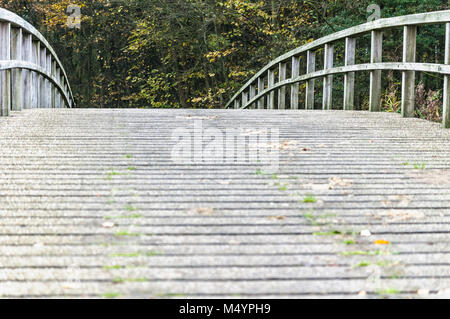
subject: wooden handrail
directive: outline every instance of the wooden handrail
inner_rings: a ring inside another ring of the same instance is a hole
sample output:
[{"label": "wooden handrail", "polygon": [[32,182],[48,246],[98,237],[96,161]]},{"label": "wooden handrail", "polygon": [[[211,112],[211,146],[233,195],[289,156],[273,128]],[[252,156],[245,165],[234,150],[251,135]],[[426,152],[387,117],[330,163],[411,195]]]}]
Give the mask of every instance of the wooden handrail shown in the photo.
[{"label": "wooden handrail", "polygon": [[[275,109],[275,92],[278,92],[278,109],[286,109],[286,86],[291,87],[290,102],[290,109],[298,109],[298,102],[299,82],[306,81],[306,92],[305,109],[314,109],[314,81],[318,78],[324,78],[322,109],[331,109],[333,74],[344,74],[344,110],[354,110],[355,72],[364,71],[370,71],[370,94],[369,105],[370,111],[381,111],[381,75],[383,70],[393,70],[402,71],[403,76],[402,87],[402,114],[405,118],[414,116],[414,92],[415,72],[430,72],[444,75],[444,106],[443,123],[446,128],[450,128],[450,10],[403,16],[377,20],[334,33],[295,49],[277,58],[264,67],[241,88],[226,105],[226,107],[245,108],[256,106],[260,109]],[[445,52],[445,64],[415,63],[416,47],[417,25],[445,24],[446,31]],[[382,63],[382,50],[383,30],[396,27],[404,27],[403,62],[393,63]],[[370,63],[364,64],[355,64],[356,37],[371,33],[371,54]],[[343,67],[333,67],[334,43],[340,40],[345,40],[345,62]],[[324,68],[320,71],[315,70],[316,50],[324,47]],[[299,75],[299,60],[301,54],[306,54],[307,70],[305,75]],[[286,79],[286,65],[291,65],[291,78]],[[279,67],[278,81],[275,80],[275,71]]]},{"label": "wooden handrail", "polygon": [[11,110],[18,111],[28,108],[50,108],[73,107],[75,103],[67,75],[56,53],[40,32],[29,23],[17,15],[5,9],[0,8],[0,115],[7,116]]}]

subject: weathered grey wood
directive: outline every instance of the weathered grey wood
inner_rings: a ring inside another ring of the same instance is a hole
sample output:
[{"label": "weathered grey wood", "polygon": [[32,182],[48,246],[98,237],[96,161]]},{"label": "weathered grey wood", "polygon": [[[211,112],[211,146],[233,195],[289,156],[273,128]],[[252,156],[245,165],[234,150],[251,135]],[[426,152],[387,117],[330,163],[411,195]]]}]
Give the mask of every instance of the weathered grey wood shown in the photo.
[{"label": "weathered grey wood", "polygon": [[[32,108],[32,99],[33,91],[32,72],[28,70],[23,70],[23,92],[22,96],[23,102],[23,108],[28,109]],[[32,34],[26,33],[22,35],[23,39],[22,52],[22,60],[28,62],[33,63],[32,50]]]},{"label": "weathered grey wood", "polygon": [[[264,91],[265,87],[264,79],[263,77],[259,77],[257,81],[258,83],[258,95],[259,95]],[[262,97],[258,99],[257,104],[258,109],[263,109],[265,108],[264,101],[265,103],[265,98],[263,95]]]},{"label": "weathered grey wood", "polygon": [[[49,80],[46,80],[46,87],[47,93],[46,91],[47,96],[46,105],[47,108],[51,108],[52,106],[52,86]],[[51,55],[48,51],[47,53],[46,58],[47,59],[46,66],[46,70],[48,74],[52,74],[52,60]]]},{"label": "weathered grey wood", "polygon": [[242,95],[242,105],[246,105],[248,101],[248,94],[250,93],[246,92],[243,92]]},{"label": "weathered grey wood", "polygon": [[[402,113],[403,117],[414,117],[415,105],[415,71],[404,71],[402,74]],[[404,26],[403,53],[403,62],[416,62],[416,48],[417,26]]]},{"label": "weathered grey wood", "polygon": [[[306,82],[306,95],[305,108],[308,109],[312,110],[314,109],[314,105],[315,83],[315,79],[311,79]],[[309,74],[315,72],[316,56],[316,52],[314,51],[309,50],[308,52],[307,50],[307,68],[306,73]]]},{"label": "weathered grey wood", "polygon": [[[369,107],[370,112],[377,112],[381,111],[381,70],[373,70],[370,74],[370,86]],[[383,31],[372,31],[371,38],[371,63],[377,63],[382,62],[382,51]]]},{"label": "weathered grey wood", "polygon": [[369,33],[375,30],[380,30],[387,28],[401,27],[407,25],[420,25],[446,23],[450,20],[450,10],[434,12],[420,14],[416,14],[390,18],[380,19],[337,32],[314,41],[298,48],[294,49],[283,55],[277,58],[264,67],[237,92],[225,107],[227,108],[237,96],[239,96],[244,88],[246,88],[260,76],[281,62],[286,61],[305,52],[319,48],[327,43],[334,42],[350,37],[354,37]]},{"label": "weathered grey wood", "polygon": [[[67,79],[67,75],[57,55],[53,49],[48,42],[40,32],[29,23],[14,13],[0,7],[0,21],[10,22],[14,27],[21,28],[30,34],[40,42],[41,42],[43,47],[46,47],[48,51],[53,57],[61,68],[64,75],[65,79]],[[72,90],[69,84],[67,90],[67,95],[70,96],[71,101],[73,101],[73,97]]]},{"label": "weathered grey wood", "polygon": [[[39,108],[46,108],[47,106],[47,90],[46,79],[41,75],[39,75],[40,87],[40,99]],[[40,59],[39,66],[46,70],[47,70],[47,60],[46,56],[47,56],[45,47],[40,47]]]},{"label": "weathered grey wood", "polygon": [[[278,109],[284,110],[285,108],[286,110],[286,87],[282,86],[278,91]],[[286,80],[286,63],[280,63],[279,66],[279,75],[278,73],[279,78],[279,82]]]},{"label": "weathered grey wood", "polygon": [[[11,109],[15,111],[21,111],[23,108],[23,102],[22,98],[23,92],[23,80],[22,78],[23,74],[22,69],[15,69],[11,71],[11,77],[12,85],[11,89],[12,93],[11,98]],[[23,42],[22,37],[22,28],[11,28],[11,60],[22,60],[22,46]]]},{"label": "weathered grey wood", "polygon": [[[268,87],[269,89],[275,85],[275,70],[271,69],[268,72]],[[275,109],[275,93],[273,90],[269,93],[268,100],[268,109]]]},{"label": "weathered grey wood", "polygon": [[239,109],[240,103],[238,102],[240,101],[236,99],[234,102],[234,109]]},{"label": "weathered grey wood", "polygon": [[[425,63],[414,63],[392,62],[384,62],[382,63],[372,63],[349,66],[336,67],[332,69],[322,70],[299,76],[294,79],[288,79],[282,82],[276,83],[273,88],[264,90],[263,94],[267,94],[271,91],[279,88],[282,86],[286,86],[312,79],[322,78],[328,75],[343,74],[343,73],[380,70],[407,71],[413,69],[417,72],[428,72],[445,75],[450,73],[450,65]],[[249,101],[249,103],[253,103],[255,101]],[[258,95],[256,99],[261,98]],[[244,108],[249,106],[247,104]]]},{"label": "weathered grey wood", "polygon": [[[256,88],[254,84],[250,86],[249,91],[249,98],[252,99],[256,96]],[[255,103],[253,103],[250,107],[251,109],[255,109]]]},{"label": "weathered grey wood", "polygon": [[[322,106],[324,110],[332,110],[332,95],[333,79],[333,75],[329,75],[323,78],[323,104]],[[334,45],[329,43],[325,45],[324,52],[324,70],[333,68],[334,50]]]},{"label": "weathered grey wood", "polygon": [[[7,116],[10,114],[11,102],[11,70],[0,71],[0,116]],[[11,47],[10,45],[11,41],[11,24],[8,22],[0,22],[0,60],[10,60],[11,54]]]},{"label": "weathered grey wood", "polygon": [[[56,87],[53,85],[51,85],[51,106],[52,108],[56,108]],[[52,60],[51,67],[52,67],[51,72],[52,77],[58,80],[56,76],[57,74],[57,62]]]},{"label": "weathered grey wood", "polygon": [[[290,108],[293,109],[298,109],[299,107],[299,85],[298,83],[294,83],[290,88],[291,88],[291,93],[290,104],[291,104]],[[291,78],[294,79],[300,75],[300,58],[297,56],[292,56],[291,67]]]},{"label": "weathered grey wood", "polygon": [[[443,124],[445,128],[450,128],[450,75],[444,75],[443,101]],[[445,28],[445,59],[444,63],[447,65],[450,65],[450,23],[446,23]]]},{"label": "weathered grey wood", "polygon": [[[32,92],[33,90],[32,97],[32,108],[36,108],[40,107],[40,102],[41,96],[40,98],[41,92],[40,94],[42,84],[41,77],[38,73],[34,72],[32,72],[32,88],[33,86]],[[36,65],[40,65],[40,55],[41,51],[40,46],[40,42],[38,41],[33,41],[32,44],[32,62]]]},{"label": "weathered grey wood", "polygon": [[[343,106],[344,110],[353,110],[354,108],[355,73],[354,72],[344,73],[344,104]],[[345,66],[355,65],[356,43],[356,38],[346,38],[345,45]]]}]

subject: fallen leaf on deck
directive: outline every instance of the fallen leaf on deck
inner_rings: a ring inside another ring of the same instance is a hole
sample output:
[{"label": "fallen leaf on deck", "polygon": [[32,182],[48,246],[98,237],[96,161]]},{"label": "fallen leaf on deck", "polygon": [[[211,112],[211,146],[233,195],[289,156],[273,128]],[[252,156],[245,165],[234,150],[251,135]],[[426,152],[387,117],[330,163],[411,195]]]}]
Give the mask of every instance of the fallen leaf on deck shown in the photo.
[{"label": "fallen leaf on deck", "polygon": [[377,240],[373,243],[376,245],[390,245],[390,242],[389,241],[381,240]]},{"label": "fallen leaf on deck", "polygon": [[111,222],[104,222],[102,225],[102,227],[107,228],[111,228],[115,227],[115,223]]},{"label": "fallen leaf on deck", "polygon": [[283,216],[270,216],[266,218],[269,218],[267,219],[278,220],[283,220],[287,217]]},{"label": "fallen leaf on deck", "polygon": [[210,215],[214,213],[214,209],[212,208],[206,207],[202,207],[204,208],[196,208],[191,210],[190,212],[192,212],[200,214],[205,214]]},{"label": "fallen leaf on deck", "polygon": [[368,230],[362,230],[360,234],[361,237],[370,237],[372,235],[370,231]]},{"label": "fallen leaf on deck", "polygon": [[420,289],[417,291],[417,295],[425,296],[429,295],[429,292],[431,292],[427,289]]},{"label": "fallen leaf on deck", "polygon": [[336,187],[347,187],[352,185],[352,181],[344,179],[337,177],[330,177],[329,179],[329,183],[328,187],[330,190],[335,188]]},{"label": "fallen leaf on deck", "polygon": [[416,179],[423,183],[427,184],[440,185],[450,185],[450,170],[430,170],[428,171],[412,172],[408,172],[407,174],[408,176]]}]

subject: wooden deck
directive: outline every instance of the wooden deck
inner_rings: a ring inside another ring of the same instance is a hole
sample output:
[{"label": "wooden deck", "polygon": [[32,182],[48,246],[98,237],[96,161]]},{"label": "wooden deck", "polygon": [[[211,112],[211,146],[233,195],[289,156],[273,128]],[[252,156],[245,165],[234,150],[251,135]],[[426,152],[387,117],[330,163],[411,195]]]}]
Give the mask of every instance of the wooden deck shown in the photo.
[{"label": "wooden deck", "polygon": [[[0,164],[0,295],[4,297],[135,297],[150,298],[173,297],[285,297],[289,298],[334,297],[364,297],[422,297],[416,290],[429,290],[431,296],[450,288],[450,131],[442,129],[441,125],[415,119],[404,119],[395,114],[342,111],[194,110],[120,110],[40,109],[19,112],[8,118],[0,118],[0,142],[2,153]],[[279,128],[281,147],[279,172],[268,175],[257,163],[236,165],[223,163],[193,165],[172,163],[170,155],[175,141],[170,139],[175,128],[192,128],[194,121],[202,119],[204,127],[255,129]]]}]

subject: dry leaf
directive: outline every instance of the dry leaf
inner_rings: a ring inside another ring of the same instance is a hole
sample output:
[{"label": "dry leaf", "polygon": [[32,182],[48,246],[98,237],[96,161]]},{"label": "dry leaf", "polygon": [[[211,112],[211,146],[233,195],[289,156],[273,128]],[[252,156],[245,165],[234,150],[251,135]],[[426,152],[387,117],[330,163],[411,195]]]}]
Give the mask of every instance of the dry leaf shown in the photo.
[{"label": "dry leaf", "polygon": [[191,210],[191,212],[197,213],[200,214],[205,214],[210,215],[214,213],[214,209],[209,207],[203,207],[201,208],[196,208]]},{"label": "dry leaf", "polygon": [[330,190],[335,188],[336,187],[347,187],[352,185],[352,181],[344,179],[337,177],[330,177],[329,181],[329,185],[328,187]]},{"label": "dry leaf", "polygon": [[390,245],[390,242],[385,240],[377,240],[373,243],[376,245]]},{"label": "dry leaf", "polygon": [[283,220],[287,217],[283,216],[270,216],[266,218],[269,218],[267,219],[278,220]]},{"label": "dry leaf", "polygon": [[102,227],[107,228],[112,228],[116,225],[112,222],[104,222],[102,225]]},{"label": "dry leaf", "polygon": [[360,234],[361,237],[368,237],[372,236],[371,232],[368,230],[362,230]]}]

